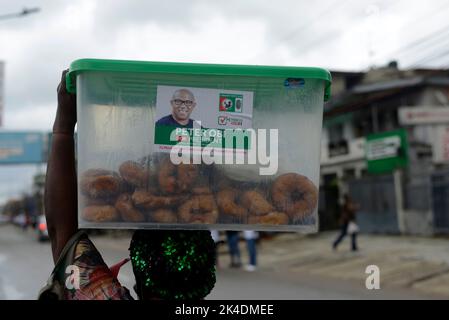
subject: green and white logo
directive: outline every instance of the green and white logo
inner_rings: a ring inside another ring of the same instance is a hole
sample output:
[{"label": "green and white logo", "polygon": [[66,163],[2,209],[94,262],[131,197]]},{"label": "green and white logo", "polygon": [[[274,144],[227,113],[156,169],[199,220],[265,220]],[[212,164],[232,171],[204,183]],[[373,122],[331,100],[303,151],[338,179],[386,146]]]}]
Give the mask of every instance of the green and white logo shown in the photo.
[{"label": "green and white logo", "polygon": [[219,111],[230,112],[238,113],[242,113],[243,105],[243,95],[237,94],[226,94],[220,93],[219,98]]}]

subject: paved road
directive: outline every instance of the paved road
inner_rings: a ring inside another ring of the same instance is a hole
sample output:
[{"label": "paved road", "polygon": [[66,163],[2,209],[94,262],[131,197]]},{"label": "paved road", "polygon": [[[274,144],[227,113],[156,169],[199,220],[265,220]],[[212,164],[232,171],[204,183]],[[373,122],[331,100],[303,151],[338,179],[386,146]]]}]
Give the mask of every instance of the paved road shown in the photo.
[{"label": "paved road", "polygon": [[[250,273],[240,270],[233,270],[225,268],[218,270],[216,287],[208,298],[213,299],[368,299],[408,299],[429,298],[429,296],[421,295],[408,290],[384,289],[373,291],[366,290],[363,282],[330,280],[298,273],[286,272],[276,272],[264,267],[262,261],[260,271]],[[25,232],[13,226],[0,226],[0,299],[35,299],[38,292],[45,282],[52,268],[52,261],[49,242],[39,243],[32,231]],[[129,239],[125,238],[94,237],[93,241],[102,253],[106,262],[110,265],[126,257]],[[128,288],[132,288],[133,282],[132,270],[129,264],[120,272],[119,280]]]}]

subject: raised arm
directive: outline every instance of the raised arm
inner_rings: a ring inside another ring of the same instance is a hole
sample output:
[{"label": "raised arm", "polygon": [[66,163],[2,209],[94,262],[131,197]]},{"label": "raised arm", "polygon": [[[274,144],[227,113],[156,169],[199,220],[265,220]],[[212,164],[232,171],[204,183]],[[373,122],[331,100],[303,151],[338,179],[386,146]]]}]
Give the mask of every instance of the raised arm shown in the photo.
[{"label": "raised arm", "polygon": [[78,230],[77,216],[77,181],[75,164],[74,135],[74,130],[77,119],[76,116],[76,96],[67,92],[65,82],[66,71],[63,71],[61,81],[57,89],[58,102],[56,118],[53,127],[53,131],[50,154],[48,160],[45,189],[45,212],[52,249],[54,261],[56,262],[62,250],[67,242]]}]

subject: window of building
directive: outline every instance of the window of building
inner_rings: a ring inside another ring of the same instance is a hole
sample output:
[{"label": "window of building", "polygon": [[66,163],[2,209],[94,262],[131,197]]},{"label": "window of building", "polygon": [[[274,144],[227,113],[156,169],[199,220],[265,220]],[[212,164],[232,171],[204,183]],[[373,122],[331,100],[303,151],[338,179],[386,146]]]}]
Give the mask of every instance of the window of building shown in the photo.
[{"label": "window of building", "polygon": [[353,168],[349,168],[351,169],[344,169],[343,174],[344,179],[347,180],[354,179],[355,177],[355,169]]},{"label": "window of building", "polygon": [[358,115],[354,117],[353,125],[354,123],[354,134],[355,138],[358,138],[363,137],[369,134],[373,133],[372,122],[372,118],[370,113],[365,111],[363,111],[356,114]]},{"label": "window of building", "polygon": [[344,131],[343,124],[333,124],[327,128],[328,132],[328,138],[329,143],[337,143],[343,140],[343,135]]},{"label": "window of building", "polygon": [[343,124],[335,124],[333,125],[328,127],[328,131],[329,143],[328,147],[329,149],[328,151],[329,157],[344,155],[348,153],[348,146],[347,142],[344,138],[344,129]]},{"label": "window of building", "polygon": [[323,180],[324,186],[337,186],[338,184],[338,178],[336,173],[331,173],[333,174],[324,174],[323,176]]}]

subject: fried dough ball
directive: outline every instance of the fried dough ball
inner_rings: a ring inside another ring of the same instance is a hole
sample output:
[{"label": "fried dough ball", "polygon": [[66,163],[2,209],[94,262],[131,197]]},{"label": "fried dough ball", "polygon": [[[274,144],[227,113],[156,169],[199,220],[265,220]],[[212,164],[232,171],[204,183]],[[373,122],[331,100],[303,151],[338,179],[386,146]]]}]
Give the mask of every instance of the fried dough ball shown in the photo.
[{"label": "fried dough ball", "polygon": [[132,200],[135,206],[140,208],[147,209],[154,209],[170,207],[174,206],[178,204],[187,197],[182,195],[162,196],[151,193],[144,190],[136,190],[132,196]]},{"label": "fried dough ball", "polygon": [[88,206],[83,209],[82,214],[83,219],[84,219],[91,222],[109,222],[118,221],[119,219],[119,214],[117,210],[114,206],[109,205],[105,205],[99,206],[96,205],[92,206]]},{"label": "fried dough ball", "polygon": [[251,224],[276,225],[282,225],[287,224],[289,223],[289,219],[288,215],[282,212],[274,212],[276,211],[260,216],[250,216],[248,219],[248,223]]},{"label": "fried dough ball", "polygon": [[87,196],[91,198],[109,198],[116,197],[121,190],[122,185],[121,180],[117,173],[111,171],[100,169],[91,169],[84,172],[80,179],[80,188],[82,193]]},{"label": "fried dough ball", "polygon": [[190,191],[190,189],[198,175],[199,169],[198,171],[198,166],[193,164],[184,164],[180,163],[182,164],[177,165],[177,178],[178,190],[181,192],[186,192]]},{"label": "fried dough ball", "polygon": [[248,210],[251,215],[264,215],[274,210],[273,206],[267,201],[263,194],[258,191],[254,190],[250,190],[243,193],[241,200],[242,205]]},{"label": "fried dough ball", "polygon": [[132,161],[127,161],[121,164],[119,168],[119,172],[123,179],[130,184],[136,187],[144,187],[148,185],[149,177],[150,177],[149,170],[140,164],[136,162]]},{"label": "fried dough ball", "polygon": [[96,206],[113,205],[115,200],[113,197],[112,199],[106,198],[104,199],[100,198],[96,198],[82,197],[82,206],[86,207],[89,206]]},{"label": "fried dough ball", "polygon": [[192,193],[196,195],[205,195],[210,194],[212,193],[211,189],[207,186],[196,186],[191,189]]},{"label": "fried dough ball", "polygon": [[216,194],[217,204],[221,213],[232,216],[243,217],[247,215],[248,211],[246,208],[236,202],[238,196],[238,192],[236,189],[232,189],[228,188],[220,191]]},{"label": "fried dough ball", "polygon": [[159,168],[158,176],[158,180],[159,186],[162,192],[168,194],[189,192],[191,188],[194,184],[199,172],[198,165],[190,164],[183,164],[175,165],[171,162],[170,158],[165,158],[162,162]]},{"label": "fried dough ball", "polygon": [[169,158],[166,158],[162,163],[159,168],[158,175],[158,180],[159,186],[162,192],[165,193],[173,193],[177,192],[176,170],[176,166],[172,163],[171,162]]},{"label": "fried dough ball", "polygon": [[197,223],[212,224],[216,222],[218,218],[218,209],[213,195],[198,195],[191,198],[182,204],[178,209],[178,216],[182,222],[193,223]]},{"label": "fried dough ball", "polygon": [[161,208],[163,209],[158,209],[153,212],[150,213],[150,217],[153,221],[161,223],[176,223],[178,219],[176,213],[169,209],[167,209]]},{"label": "fried dough ball", "polygon": [[294,173],[287,173],[278,177],[273,184],[271,189],[273,202],[278,209],[288,214],[291,219],[296,219],[305,217],[312,214],[317,207],[318,199],[318,190],[314,184],[307,177]]},{"label": "fried dough ball", "polygon": [[132,222],[143,222],[145,221],[145,217],[140,211],[136,209],[133,205],[132,199],[130,194],[124,193],[126,194],[121,194],[118,198],[115,204],[115,208],[117,209],[120,214],[123,221]]}]

